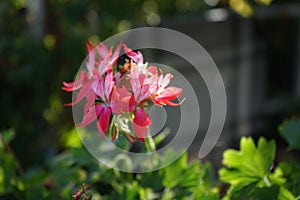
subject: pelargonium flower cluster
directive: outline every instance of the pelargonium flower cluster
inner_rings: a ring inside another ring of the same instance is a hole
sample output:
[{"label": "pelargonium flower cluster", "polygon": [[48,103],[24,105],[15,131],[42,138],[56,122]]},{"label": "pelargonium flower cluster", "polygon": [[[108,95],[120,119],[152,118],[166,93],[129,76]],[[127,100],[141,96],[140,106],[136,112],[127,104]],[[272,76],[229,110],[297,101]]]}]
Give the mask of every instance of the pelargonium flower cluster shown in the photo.
[{"label": "pelargonium flower cluster", "polygon": [[[86,70],[80,71],[77,79],[73,82],[68,83],[64,81],[62,89],[68,92],[78,91],[75,101],[65,105],[72,106],[85,99],[83,111],[84,115],[82,120],[78,127],[83,127],[88,125],[97,120],[97,127],[101,136],[110,135],[114,141],[121,132],[130,142],[134,142],[136,137],[140,140],[144,141],[152,121],[147,113],[150,105],[154,104],[161,107],[165,105],[174,106],[180,105],[182,101],[178,103],[171,101],[177,99],[182,93],[182,89],[177,87],[169,86],[170,81],[173,76],[169,73],[164,75],[161,69],[155,66],[149,66],[144,61],[143,54],[139,51],[134,51],[121,42],[114,50],[112,46],[109,50],[102,42],[94,47],[90,42],[87,43],[88,57],[85,63]],[[120,57],[120,53],[123,48],[127,58],[126,66],[119,66],[117,62]]]}]

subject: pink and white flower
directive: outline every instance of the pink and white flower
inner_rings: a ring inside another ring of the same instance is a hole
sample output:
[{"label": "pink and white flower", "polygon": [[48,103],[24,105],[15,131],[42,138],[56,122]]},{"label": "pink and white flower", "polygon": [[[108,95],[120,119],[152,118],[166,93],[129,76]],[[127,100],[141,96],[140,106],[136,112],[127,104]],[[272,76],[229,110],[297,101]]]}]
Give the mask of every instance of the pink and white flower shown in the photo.
[{"label": "pink and white flower", "polygon": [[[153,104],[160,106],[168,105],[169,106],[179,106],[183,101],[178,103],[174,102],[182,93],[182,89],[168,85],[173,77],[170,73],[164,75],[158,67],[152,66],[148,67],[148,63],[144,63],[144,59],[142,53],[138,51],[136,52],[129,48],[124,44],[120,43],[113,52],[113,48],[109,49],[102,43],[94,47],[89,41],[87,44],[88,53],[88,57],[85,64],[86,70],[80,71],[77,79],[73,82],[68,83],[64,81],[62,89],[68,92],[78,91],[75,101],[65,105],[70,106],[77,104],[85,98],[86,100],[83,110],[84,115],[82,120],[78,127],[83,127],[87,126],[96,120],[98,130],[101,136],[109,134],[114,141],[118,136],[119,132],[123,134],[130,142],[134,142],[134,133],[137,138],[144,141],[147,136],[149,127],[152,123],[151,119],[147,113],[149,106]],[[130,69],[126,77],[127,84],[123,84],[121,80],[123,76],[116,70],[116,66],[122,46],[124,51],[130,60]],[[132,124],[132,130],[130,130],[129,122]]]}]

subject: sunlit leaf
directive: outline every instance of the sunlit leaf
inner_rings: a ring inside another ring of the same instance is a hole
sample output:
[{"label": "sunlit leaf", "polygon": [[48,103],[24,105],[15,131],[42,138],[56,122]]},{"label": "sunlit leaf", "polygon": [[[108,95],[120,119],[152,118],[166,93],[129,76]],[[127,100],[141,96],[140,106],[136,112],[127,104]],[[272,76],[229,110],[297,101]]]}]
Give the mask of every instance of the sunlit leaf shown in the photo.
[{"label": "sunlit leaf", "polygon": [[262,180],[266,176],[267,176],[274,158],[275,154],[275,141],[267,142],[264,138],[260,138],[257,149],[252,138],[247,138],[243,137],[240,144],[241,146],[241,151],[233,150],[226,150],[223,155],[223,163],[227,168],[221,169],[219,173],[222,181],[227,182],[233,185],[247,185]]},{"label": "sunlit leaf", "polygon": [[[275,142],[273,141],[268,142],[264,138],[260,138],[256,147],[252,138],[242,137],[240,144],[240,151],[230,149],[225,151],[223,155],[223,163],[227,168],[223,168],[219,171],[220,179],[224,182],[231,184],[228,194],[233,197],[239,199],[243,197],[244,198],[247,196],[252,196],[255,194],[260,193],[263,195],[274,195],[275,192],[273,190],[279,191],[279,187],[273,188],[273,185],[280,185],[284,183],[285,179],[281,177],[282,173],[278,170],[271,174],[271,168],[275,155]],[[280,194],[277,192],[277,196]]]},{"label": "sunlit leaf", "polygon": [[270,5],[272,1],[273,0],[256,0],[257,3],[265,5]]}]

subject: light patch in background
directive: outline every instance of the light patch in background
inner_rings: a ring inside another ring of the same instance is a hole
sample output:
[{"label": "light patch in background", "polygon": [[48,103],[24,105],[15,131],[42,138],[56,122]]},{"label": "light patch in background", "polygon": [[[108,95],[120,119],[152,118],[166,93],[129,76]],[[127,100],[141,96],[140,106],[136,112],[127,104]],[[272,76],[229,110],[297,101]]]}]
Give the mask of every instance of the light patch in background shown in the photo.
[{"label": "light patch in background", "polygon": [[148,14],[152,13],[156,13],[158,9],[157,3],[156,2],[152,0],[147,0],[149,1],[145,1],[143,5],[143,11]]},{"label": "light patch in background", "polygon": [[122,32],[130,29],[132,26],[131,22],[128,20],[122,20],[120,21],[119,22],[117,28],[119,32]]},{"label": "light patch in background", "polygon": [[160,16],[159,15],[155,13],[153,13],[149,14],[146,18],[147,24],[151,26],[158,26],[160,24],[161,20]]},{"label": "light patch in background", "polygon": [[220,8],[218,9],[212,9],[205,12],[204,15],[207,20],[213,22],[219,22],[227,20],[228,16],[228,12],[224,9]]},{"label": "light patch in background", "polygon": [[93,44],[97,44],[101,42],[99,37],[97,35],[93,35],[89,37],[90,42]]},{"label": "light patch in background", "polygon": [[13,2],[16,8],[19,9],[24,7],[25,5],[25,0],[13,0]]},{"label": "light patch in background", "polygon": [[44,45],[48,50],[52,50],[55,46],[56,42],[56,40],[55,36],[51,34],[47,34],[44,38],[43,40],[44,44]]},{"label": "light patch in background", "polygon": [[176,0],[175,2],[175,6],[178,11],[181,12],[186,12],[190,10],[191,9],[191,5],[189,0]]},{"label": "light patch in background", "polygon": [[253,15],[253,9],[250,4],[246,1],[242,0],[230,0],[229,3],[230,7],[234,10],[241,15],[245,17],[251,17],[249,16]]},{"label": "light patch in background", "polygon": [[217,5],[219,2],[219,0],[204,0],[206,4],[213,7]]},{"label": "light patch in background", "polygon": [[271,4],[272,0],[256,0],[257,3],[262,4],[267,6]]}]

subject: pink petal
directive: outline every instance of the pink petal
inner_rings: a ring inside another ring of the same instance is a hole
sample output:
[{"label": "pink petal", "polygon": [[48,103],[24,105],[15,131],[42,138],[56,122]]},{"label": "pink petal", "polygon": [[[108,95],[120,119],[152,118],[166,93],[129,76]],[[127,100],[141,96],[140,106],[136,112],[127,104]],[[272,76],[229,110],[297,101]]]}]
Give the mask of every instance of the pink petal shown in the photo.
[{"label": "pink petal", "polygon": [[141,52],[138,51],[137,53],[133,51],[133,50],[129,48],[124,44],[123,43],[124,50],[127,56],[131,58],[132,60],[138,64],[143,64],[143,54],[142,56]]},{"label": "pink petal", "polygon": [[186,99],[184,97],[184,99],[179,102],[180,103],[175,103],[165,99],[160,100],[160,99],[156,101],[156,104],[159,104],[161,106],[162,105],[177,106],[181,105]]},{"label": "pink petal", "polygon": [[92,44],[90,40],[88,40],[87,44],[86,42],[86,47],[88,51],[89,54],[94,48],[94,45]]},{"label": "pink petal", "polygon": [[107,102],[108,101],[110,100],[110,96],[114,83],[113,79],[113,75],[112,72],[108,72],[107,76],[106,74],[105,85],[104,90]]},{"label": "pink petal", "polygon": [[95,66],[95,51],[93,50],[91,50],[88,55],[88,58],[86,62],[86,67],[90,73],[91,75],[93,72],[93,70]]},{"label": "pink petal", "polygon": [[99,73],[101,76],[106,72],[108,68],[107,59],[103,60],[102,59],[99,63],[98,68]]},{"label": "pink petal", "polygon": [[143,85],[143,86],[141,90],[139,98],[138,96],[137,104],[138,104],[148,98],[149,98],[150,94],[151,94],[149,90],[149,85]]},{"label": "pink petal", "polygon": [[82,100],[83,100],[84,97],[88,95],[88,93],[92,92],[90,85],[83,85],[83,86],[80,90],[76,97],[76,99],[73,103],[73,105],[77,104],[78,103]]},{"label": "pink petal", "polygon": [[109,64],[112,65],[114,65],[117,61],[119,57],[120,52],[122,45],[122,43],[120,43],[115,50],[115,51],[112,56],[111,60]]},{"label": "pink petal", "polygon": [[98,70],[100,75],[102,76],[108,69],[112,67],[110,64],[110,60],[112,55],[112,48],[110,48],[110,49],[105,56],[104,58],[103,56],[103,60],[101,60],[98,66]]},{"label": "pink petal", "polygon": [[154,75],[158,75],[158,71],[156,66],[149,66],[147,69],[147,71],[153,74]]},{"label": "pink petal", "polygon": [[114,88],[112,92],[111,102],[110,106],[111,105],[112,112],[116,114],[120,114],[122,111],[122,106],[120,98],[120,94],[118,92],[116,88]]},{"label": "pink petal", "polygon": [[95,81],[92,85],[93,91],[100,97],[102,101],[105,101],[105,97],[104,88],[103,84],[104,85],[102,77],[97,81]]},{"label": "pink petal", "polygon": [[95,103],[96,96],[95,93],[91,92],[87,94],[86,98],[86,102],[84,106],[84,113],[87,113],[89,108]]},{"label": "pink petal", "polygon": [[157,83],[161,85],[161,87],[165,88],[170,82],[171,78],[172,80],[173,75],[169,73],[165,75],[165,77],[160,81],[162,82]]},{"label": "pink petal", "polygon": [[133,130],[137,136],[139,140],[141,140],[143,142],[146,140],[144,139],[146,136],[148,132],[148,128],[147,126],[143,127],[138,125],[134,123],[133,124]]},{"label": "pink petal", "polygon": [[98,54],[99,55],[103,58],[101,59],[104,59],[108,56],[109,52],[109,50],[108,49],[104,43],[101,43],[95,47],[96,50]]},{"label": "pink petal", "polygon": [[77,90],[82,87],[82,84],[84,80],[86,77],[86,73],[83,71],[82,70],[79,74],[78,78],[73,82],[63,82],[64,87],[62,87],[63,90],[68,91],[68,92]]},{"label": "pink petal", "polygon": [[130,71],[131,79],[131,84],[132,90],[134,94],[135,101],[138,102],[138,98],[140,95],[141,89],[141,85],[140,83],[138,71],[136,67],[132,66]]},{"label": "pink petal", "polygon": [[134,100],[133,96],[127,90],[124,85],[122,88],[115,88],[112,93],[111,102],[112,113],[119,114],[122,112],[130,112],[134,110],[135,103]]},{"label": "pink petal", "polygon": [[182,88],[173,87],[169,87],[167,88],[159,94],[157,99],[162,99],[173,100],[180,96],[182,93]]},{"label": "pink petal", "polygon": [[171,102],[170,100],[174,100],[178,98],[181,94],[182,93],[182,89],[181,88],[173,87],[168,87],[161,93],[157,96],[156,96],[152,99],[155,104],[160,105],[178,106],[183,103],[184,100],[185,102],[185,99],[178,103]]},{"label": "pink petal", "polygon": [[139,126],[140,126],[144,127],[150,125],[152,122],[150,118],[145,112],[142,108],[138,107],[137,106],[135,113],[133,123]]},{"label": "pink petal", "polygon": [[153,76],[148,77],[144,82],[144,84],[148,84],[149,86],[149,91],[151,94],[156,93],[158,89],[158,85],[157,83],[158,77],[153,75]]},{"label": "pink petal", "polygon": [[130,99],[129,100],[129,108],[128,112],[131,112],[135,109],[136,103],[134,99],[134,95],[131,95]]},{"label": "pink petal", "polygon": [[83,127],[88,125],[95,120],[101,111],[102,111],[103,107],[101,104],[97,104],[96,106],[93,106],[89,108],[87,113],[84,114],[83,119],[80,125],[77,126],[79,127]]},{"label": "pink petal", "polygon": [[97,124],[97,127],[99,132],[102,137],[104,136],[108,128],[110,120],[111,112],[111,108],[109,107],[105,107],[101,110],[101,114],[100,112],[98,122]]}]

